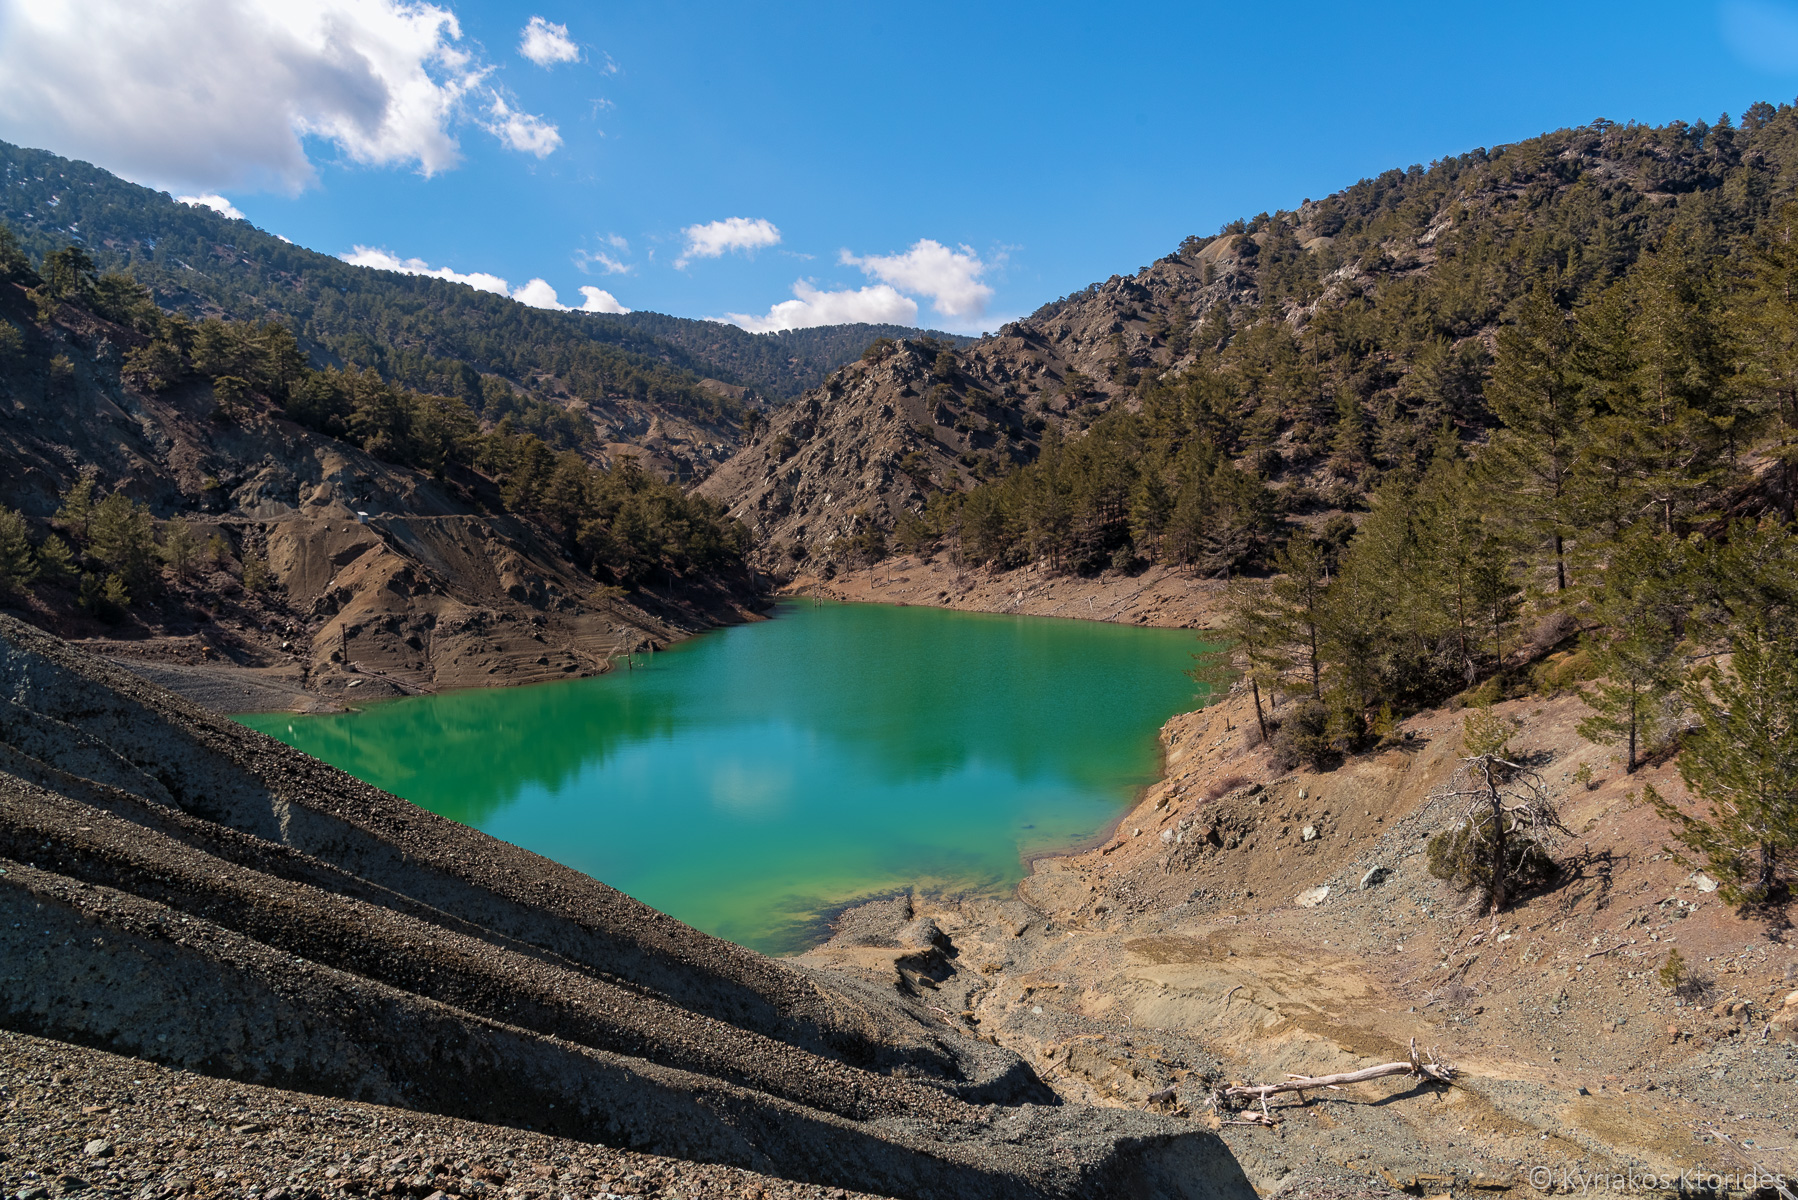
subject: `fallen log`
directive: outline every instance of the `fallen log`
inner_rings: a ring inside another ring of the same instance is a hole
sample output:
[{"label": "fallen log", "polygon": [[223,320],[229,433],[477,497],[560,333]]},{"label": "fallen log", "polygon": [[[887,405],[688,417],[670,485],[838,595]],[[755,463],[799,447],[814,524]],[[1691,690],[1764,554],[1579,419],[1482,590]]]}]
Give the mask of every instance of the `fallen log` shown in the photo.
[{"label": "fallen log", "polygon": [[[1302,1093],[1326,1088],[1339,1089],[1341,1085],[1362,1082],[1395,1075],[1411,1075],[1444,1083],[1453,1083],[1453,1069],[1451,1065],[1436,1061],[1424,1062],[1412,1038],[1409,1061],[1388,1063],[1356,1071],[1323,1076],[1289,1076],[1285,1083],[1261,1085],[1234,1085],[1223,1090],[1226,1097],[1256,1099],[1264,1103],[1272,1095],[1289,1092]],[[1431,1058],[1439,1058],[1438,1052],[1431,1050]]]}]

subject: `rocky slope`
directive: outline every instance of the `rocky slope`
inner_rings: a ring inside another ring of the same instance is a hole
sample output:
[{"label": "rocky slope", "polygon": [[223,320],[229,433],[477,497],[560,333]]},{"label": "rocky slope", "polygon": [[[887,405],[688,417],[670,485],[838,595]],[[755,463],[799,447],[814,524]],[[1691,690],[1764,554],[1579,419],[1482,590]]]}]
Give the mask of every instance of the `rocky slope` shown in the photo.
[{"label": "rocky slope", "polygon": [[[832,941],[801,961],[927,987],[939,1008],[1021,1056],[1067,1099],[1122,1108],[1166,1107],[1218,1129],[1262,1195],[1535,1194],[1625,1174],[1687,1181],[1641,1189],[1656,1194],[1703,1194],[1702,1175],[1733,1175],[1720,1191],[1754,1193],[1739,1182],[1751,1171],[1798,1175],[1798,957],[1788,913],[1740,914],[1718,902],[1714,885],[1661,850],[1666,829],[1638,797],[1643,784],[1682,797],[1676,769],[1658,762],[1631,776],[1574,730],[1588,710],[1576,696],[1503,702],[1497,712],[1520,724],[1516,752],[1539,765],[1570,831],[1553,847],[1564,868],[1556,883],[1493,918],[1427,870],[1426,840],[1458,817],[1442,790],[1461,758],[1462,713],[1429,709],[1404,723],[1391,750],[1357,758],[1327,775],[1275,771],[1256,739],[1250,698],[1240,693],[1166,725],[1167,774],[1102,842],[1083,853],[1039,860],[1014,899],[945,900],[922,895],[850,911]],[[1241,1124],[1240,1102],[1220,1103],[1218,1083],[1353,1071],[1406,1058],[1411,1038],[1455,1066],[1454,1087],[1399,1076],[1269,1101],[1276,1128]],[[923,921],[937,931],[946,966],[924,981],[902,960],[906,930]],[[1694,971],[1677,992],[1661,983],[1657,970],[1677,947]]]},{"label": "rocky slope", "polygon": [[[799,1181],[902,1197],[1248,1195],[1214,1137],[1166,1117],[1065,1105],[1015,1055],[942,1025],[925,1007],[893,991],[778,963],[692,930],[588,878],[386,795],[8,618],[0,624],[0,962],[0,1026],[195,1073],[313,1095],[314,1110],[340,1100],[385,1105],[687,1160],[736,1166]],[[9,1180],[66,1162],[71,1139],[59,1135],[4,1163]],[[171,1145],[136,1144],[134,1165],[165,1189],[182,1170]],[[306,1187],[361,1192],[366,1174],[323,1174],[330,1139],[316,1137]],[[48,1058],[40,1042],[6,1042],[15,1106],[28,1060]],[[104,1070],[104,1061],[70,1052],[85,1070]]]},{"label": "rocky slope", "polygon": [[[620,652],[746,616],[759,593],[747,577],[689,584],[668,596],[642,589],[628,596],[606,593],[530,521],[504,512],[479,479],[440,479],[389,464],[253,404],[227,420],[204,381],[149,394],[120,380],[121,354],[136,335],[67,306],[58,324],[37,326],[20,288],[0,285],[0,319],[36,331],[25,352],[0,365],[0,502],[41,524],[83,470],[94,472],[103,490],[119,489],[160,518],[186,517],[201,544],[221,536],[224,557],[203,556],[189,580],[164,576],[160,595],[142,595],[121,622],[106,623],[78,607],[68,590],[39,585],[34,594],[0,597],[22,615],[237,712],[462,686],[528,682],[598,673]],[[243,587],[241,562],[253,557],[267,563],[273,582],[261,591]]]},{"label": "rocky slope", "polygon": [[1048,319],[1036,317],[1007,326],[999,334],[959,349],[928,339],[904,339],[834,373],[825,384],[775,412],[745,447],[698,486],[697,492],[722,504],[766,541],[763,562],[790,565],[813,553],[836,558],[843,541],[868,528],[891,531],[902,512],[920,512],[932,491],[963,489],[1033,458],[1049,425],[1074,434],[1107,406],[1133,400],[1128,371],[1110,369],[1121,357],[1135,371],[1168,364],[1169,352],[1150,331],[1153,319],[1184,307],[1202,308],[1226,296],[1229,281],[1205,282],[1204,268],[1177,261],[1159,263],[1134,280],[1115,278],[1084,299],[1063,305]]},{"label": "rocky slope", "polygon": [[[1316,520],[1359,503],[1378,471],[1414,465],[1447,423],[1463,440],[1478,440],[1494,421],[1480,390],[1496,332],[1517,299],[1551,266],[1569,295],[1608,282],[1666,235],[1719,260],[1788,189],[1789,172],[1798,155],[1798,114],[1759,105],[1753,128],[1595,124],[1381,175],[1293,209],[1235,222],[1213,237],[1192,237],[1150,266],[1090,286],[949,355],[928,342],[902,341],[886,358],[849,365],[782,411],[700,487],[769,539],[765,562],[792,570],[812,552],[840,566],[867,559],[866,541],[845,540],[869,527],[890,531],[934,491],[964,489],[1036,454],[1049,430],[1072,439],[1113,406],[1137,410],[1154,389],[1195,383],[1184,372],[1209,353],[1205,386],[1176,398],[1187,420],[1268,480],[1290,514]],[[1256,326],[1283,332],[1280,337],[1245,338]]]}]

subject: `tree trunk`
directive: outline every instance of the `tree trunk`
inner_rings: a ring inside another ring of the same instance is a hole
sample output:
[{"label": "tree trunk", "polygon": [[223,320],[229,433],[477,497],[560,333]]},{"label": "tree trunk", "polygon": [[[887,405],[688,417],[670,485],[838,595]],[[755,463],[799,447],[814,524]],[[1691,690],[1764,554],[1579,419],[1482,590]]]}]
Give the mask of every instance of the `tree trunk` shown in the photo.
[{"label": "tree trunk", "polygon": [[1564,542],[1562,534],[1557,531],[1553,537],[1554,550],[1556,561],[1557,591],[1566,591],[1567,585],[1564,552]]},{"label": "tree trunk", "polygon": [[1266,721],[1263,711],[1261,699],[1257,681],[1251,676],[1250,680],[1252,693],[1254,701],[1257,721],[1263,743],[1267,742],[1269,735]]},{"label": "tree trunk", "polygon": [[1629,711],[1629,724],[1627,746],[1627,759],[1626,774],[1634,774],[1637,768],[1638,705],[1636,698],[1632,695]]},{"label": "tree trunk", "polygon": [[1486,765],[1487,784],[1491,791],[1492,849],[1491,859],[1490,914],[1495,915],[1502,911],[1508,896],[1506,853],[1506,831],[1504,827],[1504,812],[1502,800],[1491,778],[1491,764]]}]

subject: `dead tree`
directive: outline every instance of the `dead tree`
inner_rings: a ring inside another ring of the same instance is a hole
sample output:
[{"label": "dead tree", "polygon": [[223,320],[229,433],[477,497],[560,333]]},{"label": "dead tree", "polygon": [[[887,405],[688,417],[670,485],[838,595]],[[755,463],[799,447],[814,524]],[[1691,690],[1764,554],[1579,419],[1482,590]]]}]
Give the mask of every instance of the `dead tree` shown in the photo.
[{"label": "dead tree", "polygon": [[1439,797],[1462,805],[1460,824],[1430,840],[1428,864],[1433,875],[1479,891],[1490,914],[1497,915],[1521,889],[1549,882],[1559,869],[1542,842],[1547,831],[1567,832],[1539,774],[1507,756],[1503,745],[1467,756]]}]

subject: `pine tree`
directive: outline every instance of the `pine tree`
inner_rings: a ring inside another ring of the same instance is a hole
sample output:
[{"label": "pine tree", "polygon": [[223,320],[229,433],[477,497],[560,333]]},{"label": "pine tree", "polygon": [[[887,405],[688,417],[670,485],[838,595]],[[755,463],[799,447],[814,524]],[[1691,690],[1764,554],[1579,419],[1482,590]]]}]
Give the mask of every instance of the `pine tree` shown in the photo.
[{"label": "pine tree", "polygon": [[1627,773],[1637,771],[1642,749],[1654,739],[1669,717],[1668,704],[1678,693],[1683,667],[1681,655],[1682,619],[1690,605],[1684,551],[1677,539],[1645,529],[1614,551],[1599,607],[1606,631],[1587,640],[1587,650],[1602,677],[1585,699],[1595,713],[1578,724],[1579,735],[1595,742],[1624,745]]},{"label": "pine tree", "polygon": [[1644,450],[1643,485],[1665,531],[1672,532],[1677,521],[1693,514],[1723,477],[1723,437],[1719,424],[1725,405],[1721,337],[1714,320],[1719,307],[1708,291],[1708,282],[1677,244],[1668,244],[1637,267],[1631,289],[1633,314],[1629,326],[1635,349],[1635,419],[1639,424]]},{"label": "pine tree", "polygon": [[1517,321],[1499,331],[1497,357],[1484,395],[1506,427],[1495,434],[1490,448],[1482,462],[1515,507],[1516,518],[1532,530],[1551,553],[1557,592],[1567,589],[1565,542],[1572,526],[1571,485],[1585,409],[1571,359],[1574,332],[1554,299],[1552,281],[1541,280],[1523,301]]},{"label": "pine tree", "polygon": [[89,527],[89,548],[93,556],[119,577],[128,589],[141,589],[151,580],[155,558],[154,523],[147,509],[133,502],[121,492],[113,492],[93,507]]},{"label": "pine tree", "polygon": [[1223,618],[1213,631],[1224,643],[1216,649],[1198,657],[1201,663],[1190,673],[1199,681],[1216,687],[1226,684],[1237,672],[1249,685],[1254,704],[1258,729],[1263,743],[1271,734],[1263,702],[1263,688],[1277,688],[1282,672],[1290,666],[1290,660],[1281,647],[1282,633],[1267,586],[1238,578],[1227,584],[1222,603]]},{"label": "pine tree", "polygon": [[161,552],[162,558],[172,569],[177,579],[185,581],[199,556],[200,543],[193,533],[190,523],[185,518],[176,518],[165,525]]},{"label": "pine tree", "polygon": [[0,596],[21,591],[37,577],[37,563],[30,544],[25,518],[18,511],[8,508],[0,508]]},{"label": "pine tree", "polygon": [[88,543],[94,499],[95,477],[91,471],[84,470],[63,494],[61,506],[52,518],[64,527],[81,546]]},{"label": "pine tree", "polygon": [[1330,586],[1324,559],[1315,542],[1301,530],[1276,554],[1273,565],[1278,575],[1272,582],[1271,589],[1282,610],[1280,618],[1286,643],[1296,649],[1295,658],[1308,677],[1308,689],[1313,699],[1322,700],[1321,680],[1326,598]]},{"label": "pine tree", "polygon": [[1770,454],[1780,465],[1784,483],[1782,501],[1786,520],[1792,520],[1798,499],[1798,204],[1788,204],[1765,227],[1765,242],[1752,248],[1749,287],[1742,298],[1744,353],[1741,383],[1771,415],[1777,431],[1777,443]]},{"label": "pine tree", "polygon": [[1442,610],[1453,626],[1456,658],[1461,681],[1470,687],[1475,681],[1481,611],[1474,577],[1481,551],[1488,538],[1481,501],[1465,463],[1445,453],[1437,453],[1419,491],[1418,506],[1431,561],[1430,578],[1435,582]]},{"label": "pine tree", "polygon": [[74,578],[77,572],[74,556],[67,543],[59,536],[51,533],[36,549],[36,564],[39,577],[54,584],[63,584]]},{"label": "pine tree", "polygon": [[1710,806],[1706,818],[1691,817],[1649,788],[1644,794],[1659,814],[1673,825],[1675,839],[1694,853],[1722,885],[1720,893],[1730,904],[1764,904],[1782,899],[1798,869],[1798,639],[1788,624],[1767,622],[1740,629],[1729,640],[1731,655],[1728,669],[1688,682],[1684,695],[1700,721],[1688,738],[1677,763],[1680,774],[1690,791]]}]

